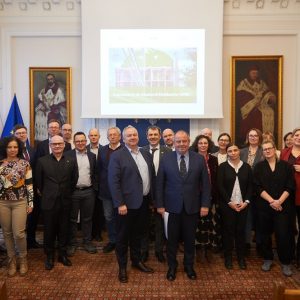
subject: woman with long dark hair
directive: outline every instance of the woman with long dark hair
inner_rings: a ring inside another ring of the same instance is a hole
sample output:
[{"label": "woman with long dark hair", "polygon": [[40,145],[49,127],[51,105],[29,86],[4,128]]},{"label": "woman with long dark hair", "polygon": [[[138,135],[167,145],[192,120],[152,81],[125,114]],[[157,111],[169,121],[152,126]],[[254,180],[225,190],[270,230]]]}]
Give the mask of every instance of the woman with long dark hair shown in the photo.
[{"label": "woman with long dark hair", "polygon": [[28,270],[27,258],[26,227],[27,214],[32,212],[33,206],[33,197],[32,174],[30,164],[26,160],[22,159],[22,144],[16,137],[7,137],[2,140],[0,150],[0,157],[3,157],[0,161],[0,182],[2,182],[2,186],[0,186],[0,223],[3,231],[4,239],[7,250],[7,254],[9,259],[8,264],[8,275],[13,277],[16,273],[17,267],[16,252],[15,248],[17,248],[19,259],[19,271],[21,276],[25,275]]},{"label": "woman with long dark hair", "polygon": [[217,183],[217,176],[218,162],[217,158],[209,153],[209,149],[210,141],[209,137],[202,135],[198,135],[194,141],[191,147],[192,150],[198,153],[203,156],[206,162],[208,172],[211,184],[211,207],[208,215],[204,217],[200,217],[198,224],[196,235],[196,245],[197,249],[200,249],[201,254],[201,258],[205,257],[209,261],[209,251],[216,252],[220,250],[221,246],[221,237],[220,218],[218,198]]}]

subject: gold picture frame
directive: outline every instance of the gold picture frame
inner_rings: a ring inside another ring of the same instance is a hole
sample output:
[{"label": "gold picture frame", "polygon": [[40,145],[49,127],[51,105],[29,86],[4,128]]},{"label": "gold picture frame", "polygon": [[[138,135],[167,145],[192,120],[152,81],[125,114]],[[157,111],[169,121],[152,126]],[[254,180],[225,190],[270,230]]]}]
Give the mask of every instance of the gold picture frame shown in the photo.
[{"label": "gold picture frame", "polygon": [[231,135],[234,142],[240,147],[244,146],[247,131],[252,128],[258,128],[263,132],[270,131],[274,136],[276,145],[280,150],[282,142],[282,92],[283,70],[283,56],[233,56],[231,59]]},{"label": "gold picture frame", "polygon": [[48,138],[47,123],[50,119],[58,119],[62,126],[65,123],[71,123],[71,67],[29,67],[30,89],[30,139],[31,145],[33,145]]}]

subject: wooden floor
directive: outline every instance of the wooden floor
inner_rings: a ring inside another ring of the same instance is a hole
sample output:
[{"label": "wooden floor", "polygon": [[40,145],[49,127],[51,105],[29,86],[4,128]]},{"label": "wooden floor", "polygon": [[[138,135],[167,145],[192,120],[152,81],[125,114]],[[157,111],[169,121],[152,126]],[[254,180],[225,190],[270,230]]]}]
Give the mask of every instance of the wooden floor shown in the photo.
[{"label": "wooden floor", "polygon": [[234,260],[234,269],[229,271],[225,269],[222,258],[220,254],[213,254],[211,262],[200,263],[198,258],[195,267],[198,277],[195,281],[189,280],[182,269],[183,253],[178,254],[179,267],[176,280],[172,283],[166,280],[167,265],[158,262],[155,258],[152,250],[147,264],[155,269],[155,274],[144,274],[132,269],[128,266],[129,283],[125,284],[118,283],[117,274],[118,269],[114,253],[102,254],[103,242],[97,242],[98,254],[88,254],[82,249],[78,250],[72,259],[73,267],[65,267],[57,261],[53,270],[47,272],[44,268],[44,255],[42,249],[30,250],[28,254],[29,271],[26,277],[17,276],[10,278],[6,277],[5,254],[1,254],[0,259],[2,263],[0,281],[6,281],[8,299],[120,299],[244,299],[272,299],[274,281],[282,282],[287,288],[296,289],[300,287],[300,273],[293,267],[294,275],[288,278],[282,275],[280,265],[276,262],[270,272],[264,272],[260,270],[262,260],[258,257],[253,249],[247,260],[248,266],[247,270],[240,270]]}]

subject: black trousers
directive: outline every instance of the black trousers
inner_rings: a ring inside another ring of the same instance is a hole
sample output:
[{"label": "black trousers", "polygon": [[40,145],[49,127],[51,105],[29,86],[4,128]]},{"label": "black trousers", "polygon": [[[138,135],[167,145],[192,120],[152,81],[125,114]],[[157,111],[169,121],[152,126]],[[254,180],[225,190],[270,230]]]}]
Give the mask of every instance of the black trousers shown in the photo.
[{"label": "black trousers", "polygon": [[96,196],[94,203],[94,207],[92,221],[92,237],[97,239],[101,237],[102,232],[105,226],[105,220],[104,215],[102,202],[99,197]]},{"label": "black trousers", "polygon": [[71,245],[76,245],[77,243],[76,235],[77,231],[77,224],[78,212],[80,211],[81,226],[83,238],[84,243],[90,242],[92,238],[92,220],[94,208],[95,198],[95,191],[91,188],[86,189],[82,190],[77,189],[73,192],[72,197],[72,203],[70,215],[70,237],[69,235]]},{"label": "black trousers", "polygon": [[282,264],[290,264],[292,259],[292,239],[291,224],[292,212],[288,209],[284,209],[280,212],[276,211],[268,206],[258,209],[258,215],[259,227],[261,232],[262,240],[262,246],[263,256],[265,260],[273,260],[272,241],[271,236],[274,231],[276,241],[277,251],[279,259]]},{"label": "black trousers", "polygon": [[238,258],[244,258],[245,252],[245,231],[247,219],[248,209],[247,207],[241,211],[237,212],[230,207],[227,203],[221,202],[220,206],[221,210],[221,214],[223,222],[223,237],[224,257],[231,257],[233,250],[234,246],[235,246]]},{"label": "black trousers", "polygon": [[184,209],[180,214],[169,213],[167,229],[168,234],[167,243],[167,259],[169,267],[176,268],[178,264],[177,259],[176,259],[179,241],[183,239],[184,245],[184,266],[193,266],[194,262],[195,252],[195,239],[197,223],[198,223],[199,213],[193,214],[187,214]]},{"label": "black trousers", "polygon": [[133,264],[140,262],[141,254],[141,241],[144,232],[145,220],[147,217],[148,204],[149,202],[147,197],[144,197],[144,200],[140,208],[136,209],[128,209],[127,215],[120,215],[116,210],[116,254],[118,263],[120,268],[126,268],[128,259],[128,245],[130,248],[130,258]]},{"label": "black trousers", "polygon": [[27,241],[28,243],[32,243],[36,241],[36,231],[39,219],[40,213],[40,204],[41,198],[37,195],[35,193],[34,198],[34,207],[32,213],[29,214],[27,218]]},{"label": "black trousers", "polygon": [[[54,208],[50,210],[42,210],[44,222],[44,250],[47,255],[54,255],[55,243],[56,237],[58,237],[59,255],[66,255],[66,250],[68,241],[69,227],[69,223],[70,207],[66,206],[62,207],[59,199],[57,199]],[[71,206],[71,199],[70,204]]]},{"label": "black trousers", "polygon": [[143,252],[147,252],[149,251],[149,247],[151,232],[152,229],[153,231],[153,226],[151,225],[154,225],[155,251],[156,252],[162,252],[164,247],[165,239],[164,228],[163,219],[161,215],[162,214],[157,213],[155,208],[155,211],[152,211],[149,209],[147,218],[145,226],[145,230],[141,243],[141,251]]}]

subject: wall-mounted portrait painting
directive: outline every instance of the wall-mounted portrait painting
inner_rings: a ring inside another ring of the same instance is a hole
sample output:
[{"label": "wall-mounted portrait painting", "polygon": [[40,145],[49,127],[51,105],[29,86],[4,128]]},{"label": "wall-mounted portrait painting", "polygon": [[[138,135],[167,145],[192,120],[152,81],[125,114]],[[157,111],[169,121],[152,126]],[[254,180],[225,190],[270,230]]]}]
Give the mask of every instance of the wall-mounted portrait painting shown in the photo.
[{"label": "wall-mounted portrait painting", "polygon": [[47,124],[49,120],[54,119],[58,120],[62,126],[65,123],[71,123],[71,67],[29,67],[30,85],[30,137],[32,145],[48,138]]},{"label": "wall-mounted portrait painting", "polygon": [[281,147],[282,133],[282,80],[283,56],[233,56],[231,60],[231,132],[234,142],[241,147],[244,145],[247,132],[252,128],[256,128],[260,130],[264,133],[269,132],[273,134],[277,147]]}]

